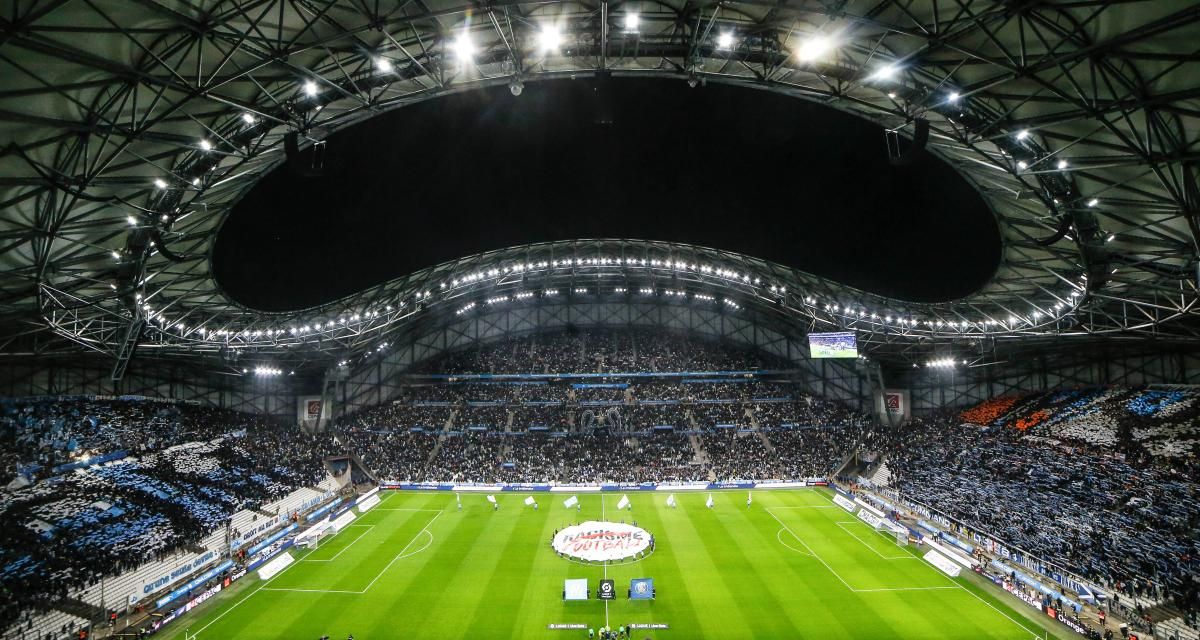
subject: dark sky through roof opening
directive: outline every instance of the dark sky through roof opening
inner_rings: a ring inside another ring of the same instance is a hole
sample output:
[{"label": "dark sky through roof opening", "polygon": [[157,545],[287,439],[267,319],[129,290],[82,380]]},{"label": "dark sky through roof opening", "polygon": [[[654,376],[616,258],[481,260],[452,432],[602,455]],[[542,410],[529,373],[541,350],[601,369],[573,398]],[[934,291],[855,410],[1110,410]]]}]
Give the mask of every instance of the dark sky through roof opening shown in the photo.
[{"label": "dark sky through roof opening", "polygon": [[947,165],[927,152],[911,167],[893,167],[888,163],[883,129],[864,120],[820,105],[772,93],[715,84],[692,89],[684,81],[612,79],[598,92],[593,80],[529,83],[517,98],[504,86],[438,98],[370,119],[328,137],[324,177],[304,177],[283,166],[266,176],[236,207],[219,234],[213,258],[218,281],[236,301],[263,310],[290,310],[323,303],[433,264],[478,252],[534,242],[584,238],[629,238],[684,242],[744,253],[787,265],[872,292],[913,301],[945,301],[971,293],[992,277],[1001,252],[995,219],[975,190]]}]

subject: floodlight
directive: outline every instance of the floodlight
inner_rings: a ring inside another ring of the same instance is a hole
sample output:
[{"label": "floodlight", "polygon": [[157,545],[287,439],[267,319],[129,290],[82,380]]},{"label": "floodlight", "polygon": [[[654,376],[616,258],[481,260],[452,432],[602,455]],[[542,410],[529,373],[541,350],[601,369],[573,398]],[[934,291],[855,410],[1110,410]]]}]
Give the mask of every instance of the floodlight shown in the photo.
[{"label": "floodlight", "polygon": [[878,69],[875,73],[871,75],[869,79],[876,80],[887,80],[893,78],[898,73],[899,69],[895,64],[889,64]]},{"label": "floodlight", "polygon": [[639,15],[635,12],[630,12],[625,15],[624,25],[627,32],[635,32],[638,30],[639,22]]},{"label": "floodlight", "polygon": [[828,36],[816,35],[803,43],[800,47],[797,53],[797,57],[802,61],[811,61],[823,56],[836,45],[834,40]]},{"label": "floodlight", "polygon": [[464,61],[469,60],[473,55],[475,51],[474,45],[468,33],[463,32],[453,43],[453,49],[457,57]]},{"label": "floodlight", "polygon": [[732,48],[734,40],[733,34],[730,32],[723,32],[718,35],[717,44],[719,49],[727,50]]},{"label": "floodlight", "polygon": [[561,43],[561,33],[558,27],[552,24],[544,24],[539,35],[540,46],[543,51],[554,51],[558,49]]}]

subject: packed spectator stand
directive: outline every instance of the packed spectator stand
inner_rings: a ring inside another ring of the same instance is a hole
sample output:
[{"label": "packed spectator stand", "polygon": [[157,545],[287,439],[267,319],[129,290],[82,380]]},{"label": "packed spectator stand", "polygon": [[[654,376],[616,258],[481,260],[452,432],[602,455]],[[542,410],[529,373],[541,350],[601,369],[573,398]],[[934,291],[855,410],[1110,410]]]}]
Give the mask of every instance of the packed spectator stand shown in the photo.
[{"label": "packed spectator stand", "polygon": [[[752,353],[676,336],[654,339],[637,331],[616,335],[579,333],[521,338],[426,362],[406,380],[395,399],[340,418],[316,436],[244,414],[185,404],[81,398],[4,403],[0,434],[9,489],[0,500],[0,514],[11,524],[0,536],[0,611],[17,628],[57,599],[218,531],[238,509],[251,508],[326,477],[331,458],[350,454],[381,480],[573,483],[807,478],[831,476],[855,449],[873,452],[892,469],[892,487],[958,523],[1002,542],[1011,562],[1034,557],[1140,601],[1172,603],[1195,616],[1200,513],[1196,460],[1200,393],[1191,389],[1089,389],[1000,397],[962,411],[915,421],[899,429],[874,426],[868,416],[809,394],[789,377],[785,364]],[[500,379],[475,374],[542,374]]]},{"label": "packed spectator stand", "polygon": [[[689,479],[822,477],[831,473],[871,419],[837,404],[806,394],[787,378],[784,362],[722,344],[667,334],[631,331],[543,334],[488,345],[421,364],[394,401],[343,417],[335,427],[348,441],[366,443],[371,452],[363,457],[388,480],[490,482],[534,479],[565,483],[612,481],[672,481]],[[376,445],[376,441],[415,440],[424,456]],[[777,437],[794,459],[781,463],[769,442]],[[701,453],[709,445],[721,453],[716,456]],[[639,360],[647,358],[651,365],[638,369]]]},{"label": "packed spectator stand", "polygon": [[325,474],[321,458],[335,451],[330,438],[299,433],[297,429],[245,414],[191,405],[140,400],[107,400],[91,398],[54,398],[0,404],[0,437],[6,453],[6,491],[0,495],[0,520],[7,524],[0,532],[0,612],[12,628],[32,627],[32,618],[56,603],[92,589],[102,578],[125,572],[196,543],[226,526],[233,514],[275,500],[298,487],[315,485]]},{"label": "packed spectator stand", "polygon": [[1157,604],[1184,612],[1184,619],[1195,628],[1200,576],[1200,465],[1196,456],[1200,442],[1200,390],[1192,388],[1087,388],[993,398],[958,414],[949,413],[911,424],[898,431],[877,431],[866,439],[867,446],[882,452],[892,475],[889,484],[904,496],[934,509],[985,541],[985,535],[1003,543],[996,548],[1016,562],[1058,573],[1068,572],[1096,584],[1143,611]]}]

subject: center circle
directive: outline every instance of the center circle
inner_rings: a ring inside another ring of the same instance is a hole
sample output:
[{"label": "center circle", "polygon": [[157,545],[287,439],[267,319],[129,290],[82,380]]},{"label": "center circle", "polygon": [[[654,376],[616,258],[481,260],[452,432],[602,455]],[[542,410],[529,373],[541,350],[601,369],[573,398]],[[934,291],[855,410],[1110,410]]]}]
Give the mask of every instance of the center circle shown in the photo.
[{"label": "center circle", "polygon": [[552,546],[557,553],[572,559],[588,562],[612,562],[634,557],[651,549],[654,537],[644,529],[630,524],[596,521],[587,521],[568,527],[556,533],[553,539]]}]

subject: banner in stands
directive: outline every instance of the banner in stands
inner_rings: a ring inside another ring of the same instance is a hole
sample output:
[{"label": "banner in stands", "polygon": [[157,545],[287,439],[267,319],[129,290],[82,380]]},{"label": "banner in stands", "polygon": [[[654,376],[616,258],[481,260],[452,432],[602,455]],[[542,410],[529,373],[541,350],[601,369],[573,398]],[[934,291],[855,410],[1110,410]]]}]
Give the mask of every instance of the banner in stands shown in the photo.
[{"label": "banner in stands", "polygon": [[906,421],[911,415],[908,390],[894,389],[886,389],[875,392],[875,406],[877,414],[882,422],[889,423],[895,421]]},{"label": "banner in stands", "polygon": [[166,573],[144,584],[140,592],[143,596],[148,595],[195,572],[214,559],[217,555],[212,551],[208,551],[189,561],[175,567]]},{"label": "banner in stands", "polygon": [[721,489],[751,489],[755,488],[756,484],[755,482],[713,482],[709,484],[708,489],[714,490]]},{"label": "banner in stands", "polygon": [[603,491],[642,491],[640,490],[653,491],[658,487],[656,483],[645,482],[647,483],[602,483],[599,488]]},{"label": "banner in stands", "polygon": [[311,396],[309,397],[303,397],[298,399],[298,419],[302,422],[313,423],[319,420],[330,418],[330,408],[326,402],[320,396]]},{"label": "banner in stands", "polygon": [[179,598],[184,596],[201,585],[233,566],[232,560],[226,560],[180,587],[172,591],[168,594],[158,599],[155,604],[156,608],[161,608],[165,605]]},{"label": "banner in stands", "polygon": [[252,547],[247,551],[247,555],[253,555],[290,533],[299,527],[295,524],[291,524],[291,525],[265,539]]},{"label": "banner in stands", "polygon": [[544,491],[548,492],[550,489],[550,483],[510,483],[504,485],[501,489],[501,491],[519,491],[524,492],[531,491],[540,492]]}]

